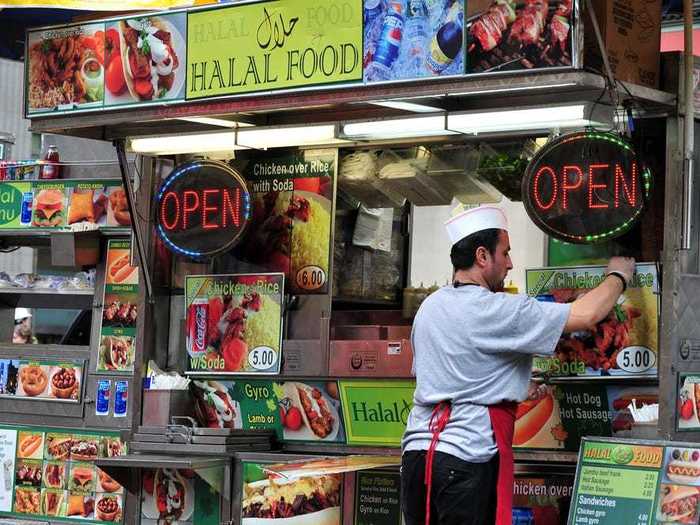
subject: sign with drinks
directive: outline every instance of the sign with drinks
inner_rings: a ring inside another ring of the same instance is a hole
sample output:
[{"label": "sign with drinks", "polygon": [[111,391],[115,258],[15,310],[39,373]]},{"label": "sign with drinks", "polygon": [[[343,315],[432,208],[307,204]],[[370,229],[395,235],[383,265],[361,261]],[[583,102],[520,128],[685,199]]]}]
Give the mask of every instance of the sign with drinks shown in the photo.
[{"label": "sign with drinks", "polygon": [[186,276],[185,291],[186,323],[187,327],[186,346],[188,358],[187,373],[192,374],[278,374],[281,366],[282,334],[282,313],[284,306],[284,275],[277,273],[265,274],[241,274],[198,276]]},{"label": "sign with drinks", "polygon": [[275,2],[264,2],[188,13],[187,86],[187,98],[192,99],[257,91],[352,81],[362,79],[362,17],[360,0],[353,0],[340,3],[321,0],[283,0]]},{"label": "sign with drinks", "polygon": [[345,429],[336,381],[294,381],[278,382],[258,380],[228,381],[201,380],[194,378],[192,384],[192,390],[195,401],[195,411],[200,425],[211,428],[254,429],[270,429],[275,431],[279,440],[324,443],[346,443]]},{"label": "sign with drinks", "polygon": [[250,216],[250,196],[245,182],[238,173],[223,162],[207,160],[198,160],[178,165],[162,184],[156,196],[156,231],[169,249],[183,256],[196,259],[208,257],[229,249],[234,246],[241,237],[248,223]]},{"label": "sign with drinks", "polygon": [[27,426],[0,426],[0,466],[2,473],[0,480],[0,516],[33,520],[54,520],[90,524],[123,523],[125,489],[104,471],[93,464],[97,459],[114,457],[126,454],[126,446],[115,432],[62,429]]},{"label": "sign with drinks", "polygon": [[549,235],[563,241],[577,243],[590,243],[603,242],[626,233],[640,217],[650,192],[652,180],[650,171],[646,168],[630,143],[619,135],[607,132],[587,131],[564,135],[550,142],[540,150],[530,162],[522,179],[522,199],[529,216],[537,226]]},{"label": "sign with drinks", "polygon": [[87,223],[106,228],[115,227],[131,227],[131,220],[124,190],[119,180],[113,179],[68,180],[36,181],[0,181],[0,229],[19,229],[74,228],[81,224]]},{"label": "sign with drinks", "polygon": [[248,231],[233,253],[237,259],[262,271],[283,272],[286,276],[286,288],[288,293],[299,294],[328,294],[334,191],[337,156],[336,150],[304,150],[286,154],[256,155],[237,164],[244,176],[251,193],[251,221]]},{"label": "sign with drinks", "polygon": [[700,498],[700,450],[696,444],[664,441],[644,441],[584,438],[579,455],[573,498],[568,518],[568,525],[580,525],[594,523],[601,525],[611,525],[621,523],[644,525],[675,523],[698,523],[698,502]]},{"label": "sign with drinks", "polygon": [[136,349],[136,325],[139,314],[139,268],[130,265],[130,239],[108,241],[105,269],[104,290],[98,354],[96,368],[98,372],[133,373]]},{"label": "sign with drinks", "polygon": [[464,11],[464,0],[454,0],[445,2],[418,0],[364,0],[364,63],[363,79],[368,83],[382,81],[453,75],[465,74]]},{"label": "sign with drinks", "polygon": [[[535,373],[553,376],[653,376],[657,375],[658,355],[658,312],[659,292],[656,264],[640,263],[627,289],[610,313],[592,329],[562,335],[552,358],[535,358],[533,365]],[[526,286],[527,294],[543,301],[563,303],[571,302],[599,284],[605,277],[605,266],[583,266],[577,267],[526,269]]]}]

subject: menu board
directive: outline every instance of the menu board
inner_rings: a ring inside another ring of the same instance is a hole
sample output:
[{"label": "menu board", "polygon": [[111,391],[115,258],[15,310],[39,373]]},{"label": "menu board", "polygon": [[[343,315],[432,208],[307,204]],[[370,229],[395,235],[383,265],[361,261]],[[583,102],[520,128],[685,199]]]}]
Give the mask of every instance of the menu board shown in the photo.
[{"label": "menu board", "polygon": [[279,439],[286,441],[303,441],[345,443],[345,430],[338,391],[338,384],[334,381],[289,381],[280,383],[269,381],[233,381],[193,380],[191,385],[195,400],[195,411],[201,425],[206,427],[244,429],[274,429]]},{"label": "menu board", "polygon": [[262,374],[278,374],[281,366],[282,332],[282,312],[284,300],[284,274],[242,274],[195,276],[185,276],[185,298],[187,331],[186,346],[188,357],[188,374],[224,374],[239,373]]},{"label": "menu board", "polygon": [[356,475],[355,503],[354,507],[355,513],[354,525],[401,525],[400,492],[400,473],[373,471],[360,471]]},{"label": "menu board", "polygon": [[514,479],[512,521],[513,525],[535,524],[540,525],[560,525],[566,518],[570,504],[573,491],[573,473],[569,475],[519,475]]},{"label": "menu board", "polygon": [[7,397],[47,401],[56,401],[80,403],[82,394],[83,360],[64,360],[60,361],[40,360],[6,359],[0,359],[0,397]]},{"label": "menu board", "polygon": [[37,181],[6,181],[0,183],[0,229],[49,228],[72,228],[85,223],[94,224],[101,227],[131,227],[131,220],[125,194],[121,181],[116,179],[94,179],[86,180],[67,180]]},{"label": "menu board", "polygon": [[675,523],[692,524],[698,522],[698,503],[700,499],[700,448],[695,444],[658,441],[608,440],[584,438],[580,452],[573,498],[568,521],[569,525],[589,524],[610,525],[622,523],[635,525],[670,524]]},{"label": "menu board", "polygon": [[328,292],[335,176],[337,154],[336,150],[304,150],[286,154],[257,155],[244,163],[237,165],[246,180],[252,203],[252,218],[246,235],[234,252],[237,258],[258,268],[262,271],[283,272],[286,277],[286,292],[293,294],[324,294]]},{"label": "menu board", "polygon": [[126,453],[126,446],[115,432],[97,432],[22,426],[10,427],[3,425],[0,429],[0,463],[2,470],[0,481],[0,516],[9,516],[38,519],[58,518],[85,523],[121,523],[123,519],[123,505],[124,489],[105,472],[94,465],[94,461],[101,457],[115,457]]},{"label": "menu board", "polygon": [[[636,272],[630,284],[610,313],[591,330],[584,330],[562,335],[552,358],[536,358],[533,363],[534,373],[552,376],[618,376],[641,375],[655,376],[657,372],[658,352],[658,338],[659,294],[657,273],[655,264],[642,263],[636,265]],[[569,303],[596,286],[605,278],[605,266],[582,266],[581,267],[547,268],[526,270],[526,280],[527,294],[543,301]]]},{"label": "menu board", "polygon": [[139,273],[138,268],[130,265],[130,240],[109,240],[107,248],[105,280],[98,357],[96,369],[101,372],[132,372],[134,368],[135,350],[136,322],[138,317],[138,285]]},{"label": "menu board", "polygon": [[244,462],[242,463],[243,473],[243,483],[241,499],[241,525],[262,525],[273,523],[273,519],[285,519],[295,523],[320,523],[326,525],[340,525],[342,516],[341,508],[343,481],[343,474],[320,474],[297,478],[293,480],[280,480],[264,471],[265,463]]}]

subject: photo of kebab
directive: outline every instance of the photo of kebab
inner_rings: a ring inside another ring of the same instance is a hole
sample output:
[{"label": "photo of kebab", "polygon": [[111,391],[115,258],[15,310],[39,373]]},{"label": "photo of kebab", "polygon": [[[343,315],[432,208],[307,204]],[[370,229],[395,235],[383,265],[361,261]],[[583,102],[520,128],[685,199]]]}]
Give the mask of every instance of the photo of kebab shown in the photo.
[{"label": "photo of kebab", "polygon": [[136,303],[125,302],[121,302],[117,299],[110,301],[103,309],[103,326],[118,327],[135,327],[138,315],[138,307]]},{"label": "photo of kebab", "polygon": [[468,32],[468,49],[471,72],[483,72],[504,70],[531,69],[542,67],[567,66],[571,64],[570,38],[570,29],[573,10],[573,0],[526,0],[522,3],[511,0],[495,0],[487,11],[473,17]]}]

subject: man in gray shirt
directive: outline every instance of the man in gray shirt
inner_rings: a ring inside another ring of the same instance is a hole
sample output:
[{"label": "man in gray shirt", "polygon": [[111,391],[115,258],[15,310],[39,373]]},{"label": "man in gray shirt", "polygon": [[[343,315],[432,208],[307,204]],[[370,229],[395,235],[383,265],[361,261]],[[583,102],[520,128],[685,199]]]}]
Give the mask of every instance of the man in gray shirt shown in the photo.
[{"label": "man in gray shirt", "polygon": [[[407,525],[430,524],[488,525],[510,523],[512,499],[512,437],[516,402],[526,399],[534,355],[552,355],[561,333],[585,329],[604,319],[634,274],[634,259],[615,257],[610,260],[606,279],[597,287],[570,304],[540,302],[528,296],[502,293],[504,278],[512,267],[505,214],[497,207],[483,206],[462,213],[446,223],[453,244],[450,256],[454,267],[454,283],[435,292],[424,301],[415,318],[412,335],[416,384],[413,408],[409,416],[402,444],[402,506]],[[498,520],[496,491],[498,481]]]}]

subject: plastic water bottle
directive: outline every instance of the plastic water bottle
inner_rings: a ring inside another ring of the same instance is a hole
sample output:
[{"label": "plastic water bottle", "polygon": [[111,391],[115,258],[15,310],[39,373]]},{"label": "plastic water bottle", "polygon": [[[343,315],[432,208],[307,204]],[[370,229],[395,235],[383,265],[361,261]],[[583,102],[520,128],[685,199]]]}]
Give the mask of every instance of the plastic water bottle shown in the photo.
[{"label": "plastic water bottle", "polygon": [[425,60],[426,41],[428,32],[428,14],[424,0],[409,0],[406,18],[404,34],[408,44],[408,62],[410,70],[410,76],[415,77],[420,76],[419,72],[421,66]]},{"label": "plastic water bottle", "polygon": [[379,81],[391,79],[391,70],[398,57],[403,36],[404,26],[405,0],[390,0],[388,4],[386,16],[384,18],[382,29],[376,48],[366,72],[365,77],[366,81]]}]

